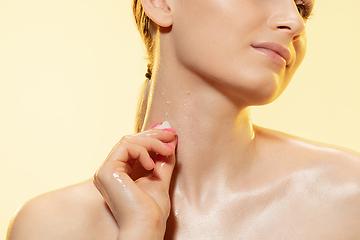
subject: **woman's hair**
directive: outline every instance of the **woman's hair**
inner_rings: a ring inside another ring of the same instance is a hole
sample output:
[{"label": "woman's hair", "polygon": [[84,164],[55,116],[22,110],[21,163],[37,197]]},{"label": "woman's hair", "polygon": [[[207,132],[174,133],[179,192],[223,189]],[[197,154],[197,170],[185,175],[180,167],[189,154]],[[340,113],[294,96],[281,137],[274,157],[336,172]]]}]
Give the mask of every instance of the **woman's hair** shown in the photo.
[{"label": "woman's hair", "polygon": [[148,95],[150,86],[150,81],[154,64],[154,43],[151,34],[151,20],[144,11],[141,0],[133,0],[133,7],[132,5],[134,18],[138,30],[144,42],[146,49],[146,60],[148,61],[146,77],[146,80],[142,86],[138,103],[138,105],[136,114],[135,131],[139,133],[142,129],[146,112],[147,106]]}]

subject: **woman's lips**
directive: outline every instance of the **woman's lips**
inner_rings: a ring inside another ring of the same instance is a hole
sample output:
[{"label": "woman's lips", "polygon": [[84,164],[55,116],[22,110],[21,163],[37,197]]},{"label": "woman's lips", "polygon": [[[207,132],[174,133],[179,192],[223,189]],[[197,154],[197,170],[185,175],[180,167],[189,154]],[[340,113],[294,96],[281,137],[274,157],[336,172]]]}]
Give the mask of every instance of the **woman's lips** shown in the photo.
[{"label": "woman's lips", "polygon": [[273,42],[263,42],[261,43],[252,45],[253,48],[268,57],[269,59],[282,68],[289,64],[290,60],[290,51],[286,48],[284,47],[280,44]]}]

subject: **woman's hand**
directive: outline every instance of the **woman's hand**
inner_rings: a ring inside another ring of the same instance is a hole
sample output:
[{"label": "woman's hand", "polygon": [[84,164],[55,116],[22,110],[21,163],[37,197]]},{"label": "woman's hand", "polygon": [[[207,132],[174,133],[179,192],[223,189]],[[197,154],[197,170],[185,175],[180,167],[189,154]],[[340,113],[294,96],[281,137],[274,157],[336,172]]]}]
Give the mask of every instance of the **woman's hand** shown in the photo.
[{"label": "woman's hand", "polygon": [[[115,146],[110,153],[107,158],[94,175],[94,184],[103,196],[114,216],[119,226],[119,234],[118,239],[163,239],[166,226],[166,222],[170,212],[170,208],[169,187],[172,174],[175,164],[175,155],[174,153],[177,141],[174,130],[170,128],[164,129],[153,129],[136,134],[123,137]],[[135,182],[130,176],[136,160],[147,170],[153,170],[151,176],[138,178]],[[149,152],[157,153],[156,164],[150,157]]]}]

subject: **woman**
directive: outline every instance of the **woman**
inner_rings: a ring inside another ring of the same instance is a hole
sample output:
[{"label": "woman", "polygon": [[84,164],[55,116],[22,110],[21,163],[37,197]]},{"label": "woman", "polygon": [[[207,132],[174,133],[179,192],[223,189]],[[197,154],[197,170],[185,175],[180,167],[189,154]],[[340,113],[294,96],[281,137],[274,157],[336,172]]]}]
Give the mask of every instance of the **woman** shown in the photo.
[{"label": "woman", "polygon": [[143,92],[149,93],[140,104],[138,118],[138,133],[124,137],[113,149],[94,177],[94,183],[89,181],[40,196],[24,205],[12,223],[8,239],[254,239],[360,239],[360,197],[359,154],[317,144],[252,125],[248,106],[266,104],[277,98],[285,88],[303,59],[306,48],[305,24],[315,1],[298,1],[282,0],[260,1],[239,0],[221,1],[217,0],[207,1],[143,0],[142,3],[134,1],[134,9],[138,25],[147,46],[149,58],[149,70],[147,75],[151,80]]}]

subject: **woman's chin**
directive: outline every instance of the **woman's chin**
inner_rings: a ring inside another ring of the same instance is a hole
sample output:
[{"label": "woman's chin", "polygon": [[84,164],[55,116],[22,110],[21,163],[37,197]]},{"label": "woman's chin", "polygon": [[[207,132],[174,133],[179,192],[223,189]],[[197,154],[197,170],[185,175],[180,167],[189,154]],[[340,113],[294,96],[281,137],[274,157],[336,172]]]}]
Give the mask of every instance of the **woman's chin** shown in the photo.
[{"label": "woman's chin", "polygon": [[236,102],[240,105],[254,106],[255,105],[265,105],[270,103],[277,99],[282,92],[285,88],[287,84],[285,84],[279,76],[274,74],[272,77],[251,78],[241,82],[235,80],[232,84],[224,84],[226,90],[222,92],[229,96],[232,100]]}]

